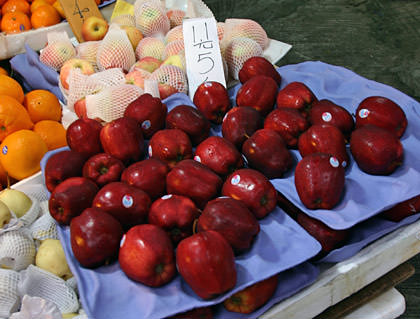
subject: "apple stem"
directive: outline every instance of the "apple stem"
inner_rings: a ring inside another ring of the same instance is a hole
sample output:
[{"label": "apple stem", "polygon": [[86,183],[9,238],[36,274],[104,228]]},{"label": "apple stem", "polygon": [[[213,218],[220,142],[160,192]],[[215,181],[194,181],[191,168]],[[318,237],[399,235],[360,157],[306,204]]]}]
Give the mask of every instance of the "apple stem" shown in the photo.
[{"label": "apple stem", "polygon": [[233,301],[231,302],[237,305],[240,305],[242,301],[241,298],[242,297],[236,296],[235,295],[230,297],[230,301]]},{"label": "apple stem", "polygon": [[244,136],[247,140],[248,139],[251,137],[249,135],[245,133]]},{"label": "apple stem", "polygon": [[260,201],[260,203],[263,207],[264,206],[267,204],[267,200],[266,196],[263,196]]},{"label": "apple stem", "polygon": [[161,263],[159,264],[155,267],[155,269],[156,273],[160,274],[162,273],[164,269],[164,265]]},{"label": "apple stem", "polygon": [[192,230],[194,235],[195,234],[197,233],[197,229],[198,219],[195,219],[193,223]]},{"label": "apple stem", "polygon": [[102,166],[99,171],[101,175],[103,175],[107,173],[108,172],[108,168],[104,166]]},{"label": "apple stem", "polygon": [[10,179],[10,178],[7,171],[6,170],[6,175],[7,185],[7,189],[10,189],[11,184]]}]

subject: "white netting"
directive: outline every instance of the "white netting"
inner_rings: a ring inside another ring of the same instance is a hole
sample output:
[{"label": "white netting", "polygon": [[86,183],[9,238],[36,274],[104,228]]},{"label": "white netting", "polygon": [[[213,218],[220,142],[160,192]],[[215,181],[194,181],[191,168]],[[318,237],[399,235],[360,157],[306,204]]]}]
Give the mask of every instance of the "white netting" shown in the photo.
[{"label": "white netting", "polygon": [[173,41],[167,44],[164,50],[163,57],[164,60],[170,56],[179,54],[182,51],[184,51],[184,41],[182,40],[176,40],[178,41]]},{"label": "white netting", "polygon": [[165,41],[167,44],[174,41],[181,40],[183,41],[183,29],[182,25],[181,25],[171,29],[166,35],[165,37]]},{"label": "white netting", "polygon": [[12,269],[18,271],[26,268],[34,262],[36,251],[35,244],[32,238],[25,234],[24,228],[17,230],[12,230],[4,233],[0,235],[0,268],[5,268]]},{"label": "white netting", "polygon": [[20,302],[20,298],[18,292],[19,273],[15,271],[6,269],[0,269],[0,318],[9,318],[10,315],[18,309]]},{"label": "white netting", "polygon": [[191,18],[195,18],[199,17],[208,18],[214,17],[213,13],[212,12],[204,2],[200,0],[188,0],[187,3],[187,8],[186,17]]},{"label": "white netting", "polygon": [[165,9],[162,5],[159,0],[149,1],[142,1],[137,0],[134,4],[134,13],[136,26],[140,29],[144,36],[148,37],[156,34],[165,35],[169,31],[170,27],[170,22],[166,14]]},{"label": "white netting", "polygon": [[77,58],[72,58],[64,63],[63,67],[61,68],[59,77],[60,81],[59,82],[59,86],[61,90],[67,97],[69,93],[69,88],[70,84],[69,80],[70,74],[76,70],[78,70],[87,75],[95,73],[95,70],[93,66],[89,61]]},{"label": "white netting", "polygon": [[167,10],[166,14],[169,20],[170,24],[170,28],[174,28],[174,27],[182,25],[184,17],[185,17],[185,13],[183,10],[177,9],[169,9],[171,10]]},{"label": "white netting", "polygon": [[170,86],[174,88],[179,92],[186,93],[188,92],[188,84],[186,75],[184,71],[180,68],[176,66],[170,65],[162,65],[156,70],[151,75],[150,79],[155,80],[160,84],[165,84]]},{"label": "white netting", "polygon": [[159,60],[162,60],[165,47],[165,45],[164,41],[160,38],[154,37],[146,37],[141,40],[140,41],[137,46],[135,52],[136,59],[139,60],[143,58],[148,56],[153,57]]},{"label": "white netting", "polygon": [[69,86],[70,90],[67,99],[67,108],[72,111],[74,111],[74,103],[83,98],[89,95],[95,94],[106,88],[119,85],[125,83],[125,76],[121,69],[117,68],[109,69],[89,75],[84,75],[77,69],[71,71],[69,77]]},{"label": "white netting", "polygon": [[222,40],[224,36],[225,28],[225,23],[223,22],[217,22],[217,32],[219,41],[223,41]]},{"label": "white netting", "polygon": [[139,68],[135,68],[125,75],[127,85],[128,84],[132,84],[137,86],[144,90],[144,83],[146,79],[150,78],[151,74],[151,73],[145,70]]},{"label": "white netting", "polygon": [[125,110],[130,103],[143,94],[143,90],[135,85],[127,84],[122,84],[118,86],[106,88],[96,94],[86,96],[86,102],[87,116],[93,119],[98,118],[106,122],[109,122],[123,116]]},{"label": "white netting", "polygon": [[260,45],[255,41],[249,38],[235,38],[230,41],[225,50],[224,56],[228,65],[229,73],[235,80],[239,80],[238,74],[243,65],[244,62],[250,58],[256,56],[262,56],[263,51]]},{"label": "white netting", "polygon": [[27,295],[23,295],[21,307],[19,312],[13,313],[10,317],[10,319],[61,319],[62,315],[56,304],[50,301],[37,297],[32,297]]},{"label": "white netting", "polygon": [[146,79],[144,83],[144,93],[152,95],[154,97],[160,98],[160,95],[157,81],[155,80]]},{"label": "white netting", "polygon": [[58,71],[66,61],[72,58],[77,54],[66,32],[51,32],[47,34],[47,39],[48,43],[46,47],[42,50],[39,57],[41,62],[49,66]]},{"label": "white netting", "polygon": [[97,52],[97,64],[99,70],[103,70],[113,68],[121,68],[125,71],[128,71],[135,62],[135,56],[133,48],[129,39],[125,31],[117,24],[111,24],[108,31],[103,40],[102,40]]},{"label": "white netting", "polygon": [[135,26],[135,19],[134,15],[128,14],[121,14],[111,19],[110,22],[111,24],[114,23],[118,24],[122,26]]},{"label": "white netting", "polygon": [[[30,233],[33,239],[40,241],[47,239],[58,239],[58,234],[56,224],[54,218],[50,214],[48,210],[48,206],[47,207],[47,211],[44,211],[44,214],[35,221],[29,228]],[[49,203],[46,201],[47,205]]]},{"label": "white netting", "polygon": [[66,284],[76,292],[77,295],[78,291],[77,281],[76,277],[73,276],[66,280]]},{"label": "white netting", "polygon": [[19,186],[19,190],[25,193],[26,195],[31,196],[35,198],[40,202],[42,202],[49,199],[48,191],[47,190],[44,184],[24,184]]},{"label": "white netting", "polygon": [[78,58],[86,60],[90,62],[96,71],[98,71],[97,60],[97,52],[101,41],[87,41],[77,45],[76,50],[77,55],[76,55]]},{"label": "white netting", "polygon": [[56,304],[60,311],[63,313],[77,312],[79,308],[79,304],[77,296],[75,292],[64,280],[53,274],[39,268],[33,265],[29,265],[29,267],[21,272],[21,279],[18,284],[18,290],[21,295],[26,295],[39,297],[52,302]]},{"label": "white netting", "polygon": [[39,215],[40,211],[39,200],[34,197],[28,194],[27,194],[30,199],[32,200],[32,204],[29,210],[22,216],[18,219],[22,221],[24,226],[28,226],[32,224],[37,218]]},{"label": "white netting", "polygon": [[226,19],[225,22],[224,33],[224,37],[223,41],[229,42],[233,39],[238,38],[243,38],[243,37],[252,39],[258,43],[263,50],[268,46],[269,39],[265,31],[260,24],[253,20],[247,19]]}]

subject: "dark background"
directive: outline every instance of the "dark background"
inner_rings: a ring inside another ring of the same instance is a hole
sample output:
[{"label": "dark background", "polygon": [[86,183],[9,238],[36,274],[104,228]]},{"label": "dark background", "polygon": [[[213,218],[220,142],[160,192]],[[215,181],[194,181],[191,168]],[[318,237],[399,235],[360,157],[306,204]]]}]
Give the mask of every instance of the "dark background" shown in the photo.
[{"label": "dark background", "polygon": [[[280,66],[308,61],[320,61],[345,67],[369,79],[389,85],[420,101],[420,1],[416,0],[322,0],[271,0],[259,1],[241,0],[237,1],[227,0],[206,0],[205,2],[214,13],[218,22],[228,18],[247,18],[255,20],[261,24],[270,38],[291,44],[293,47],[286,56],[276,64]],[[407,311],[399,318],[410,319],[420,319],[420,254],[410,261],[416,268],[416,274],[405,282],[396,287],[406,297]]]}]

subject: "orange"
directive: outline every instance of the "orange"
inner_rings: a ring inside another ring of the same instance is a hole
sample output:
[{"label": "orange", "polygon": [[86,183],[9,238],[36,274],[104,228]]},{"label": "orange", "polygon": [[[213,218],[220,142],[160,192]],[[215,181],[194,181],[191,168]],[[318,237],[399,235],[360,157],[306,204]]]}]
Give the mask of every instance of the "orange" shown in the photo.
[{"label": "orange", "polygon": [[31,17],[31,21],[32,27],[36,29],[42,27],[51,26],[56,24],[60,22],[61,18],[59,14],[55,8],[51,5],[44,5],[37,8],[37,9],[33,11]]},{"label": "orange", "polygon": [[8,0],[0,0],[0,6],[1,6]]},{"label": "orange", "polygon": [[48,151],[47,145],[42,139],[40,135],[30,130],[19,130],[6,137],[0,146],[0,160],[3,167],[10,176],[18,180],[21,180],[32,175],[40,170],[40,162],[45,153]]},{"label": "orange", "polygon": [[22,103],[24,99],[24,94],[23,90],[21,86],[17,81],[10,77],[6,75],[5,75],[0,74],[0,95],[6,95],[10,96],[14,98],[20,103]]},{"label": "orange", "polygon": [[4,141],[5,137],[14,132],[23,129],[30,129],[34,126],[25,108],[18,102],[13,98],[9,96],[4,95],[0,95],[0,141]]},{"label": "orange", "polygon": [[29,17],[25,14],[19,11],[15,12],[9,12],[5,14],[1,20],[0,29],[7,34],[18,33],[29,30],[32,28],[31,23]]},{"label": "orange", "polygon": [[1,164],[1,161],[0,163],[0,184],[2,187],[6,187],[7,185],[7,173]]},{"label": "orange", "polygon": [[54,0],[46,0],[47,3],[51,5],[56,1]]},{"label": "orange", "polygon": [[25,14],[29,14],[30,12],[30,4],[25,0],[8,0],[3,4],[2,9],[2,14],[4,15],[8,12],[14,12],[19,11]]},{"label": "orange", "polygon": [[0,68],[0,74],[3,75],[8,75],[8,72],[6,71],[7,70],[1,67]]},{"label": "orange", "polygon": [[33,128],[33,131],[39,134],[46,144],[49,150],[53,150],[62,147],[67,146],[66,135],[66,130],[60,122],[48,120],[44,120],[36,123]]},{"label": "orange", "polygon": [[46,90],[39,89],[28,92],[24,98],[23,104],[26,108],[31,120],[35,123],[42,120],[48,120],[59,121],[61,120],[62,110],[57,97],[52,93]]},{"label": "orange", "polygon": [[64,20],[66,18],[65,13],[59,1],[60,0],[56,0],[53,4],[53,6],[57,11]]},{"label": "orange", "polygon": [[31,3],[30,8],[31,13],[37,9],[39,7],[43,5],[47,5],[50,4],[46,1],[48,0],[36,0]]}]

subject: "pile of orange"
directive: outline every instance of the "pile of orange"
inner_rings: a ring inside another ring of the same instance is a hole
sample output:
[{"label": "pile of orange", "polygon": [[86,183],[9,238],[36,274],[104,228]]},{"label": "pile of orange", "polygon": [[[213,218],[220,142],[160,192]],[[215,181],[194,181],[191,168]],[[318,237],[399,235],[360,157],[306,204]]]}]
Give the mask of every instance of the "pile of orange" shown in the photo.
[{"label": "pile of orange", "polygon": [[6,179],[6,174],[16,180],[20,180],[32,175],[40,170],[40,161],[46,152],[67,145],[66,138],[66,131],[61,122],[62,109],[58,99],[55,95],[46,90],[34,90],[24,94],[22,88],[19,83],[12,78],[6,75],[0,74],[0,183],[4,183]]},{"label": "pile of orange", "polygon": [[61,6],[58,0],[0,0],[1,14],[0,30],[8,34],[18,33],[32,29],[54,25],[60,22],[65,17]]}]

